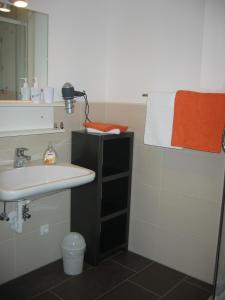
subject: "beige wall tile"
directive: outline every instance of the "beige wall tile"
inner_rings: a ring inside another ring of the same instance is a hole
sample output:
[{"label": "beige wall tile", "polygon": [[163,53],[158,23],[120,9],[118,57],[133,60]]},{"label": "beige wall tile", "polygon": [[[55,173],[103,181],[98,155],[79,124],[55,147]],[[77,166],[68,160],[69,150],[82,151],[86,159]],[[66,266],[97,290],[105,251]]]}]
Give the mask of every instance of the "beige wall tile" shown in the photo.
[{"label": "beige wall tile", "polygon": [[49,263],[59,258],[60,256],[60,247],[63,236],[69,232],[69,222],[65,222],[50,226],[49,233],[48,235],[40,236],[39,231],[35,231],[31,233],[17,237],[16,242],[16,276],[19,276]]},{"label": "beige wall tile", "polygon": [[159,231],[157,227],[152,224],[143,221],[132,216],[131,215],[130,222],[129,243],[129,250],[144,256],[148,258],[156,261],[160,261],[159,250]]},{"label": "beige wall tile", "polygon": [[179,234],[188,238],[194,237],[206,242],[212,242],[215,246],[217,242],[221,207],[220,204],[210,202],[204,199],[195,198],[191,197],[167,190],[162,190],[161,192],[159,204],[159,224],[161,228],[167,229],[174,233]]},{"label": "beige wall tile", "polygon": [[14,240],[11,239],[2,243],[0,243],[0,284],[4,283],[4,282],[8,281],[14,277],[15,271],[15,254]]},{"label": "beige wall tile", "polygon": [[[89,116],[92,122],[105,122],[105,112],[107,105],[104,103],[94,103],[90,102],[90,114]],[[84,113],[83,112],[80,114],[84,116]]]},{"label": "beige wall tile", "polygon": [[135,139],[139,140],[138,141],[143,143],[144,139],[145,113],[146,115],[146,106],[141,104],[133,104],[133,105],[117,103],[107,103],[106,110],[106,121],[109,122],[117,123],[127,125],[129,126],[129,131],[134,131],[135,135]]},{"label": "beige wall tile", "polygon": [[59,127],[60,122],[63,122],[65,130],[68,132],[72,131],[70,130],[75,130],[80,129],[81,122],[80,105],[81,104],[76,103],[75,106],[74,113],[72,114],[67,114],[64,107],[55,107],[54,112],[54,119],[58,126]]},{"label": "beige wall tile", "polygon": [[223,157],[217,154],[209,154],[195,151],[183,150],[165,150],[163,158],[162,181],[162,188],[165,189],[178,192],[186,195],[199,197],[214,202],[220,203],[222,198],[222,192],[224,167],[225,161]]},{"label": "beige wall tile", "polygon": [[134,148],[134,155],[133,172],[134,176],[138,176],[144,184],[153,186],[157,186],[159,187],[161,183],[161,179],[162,157],[162,153],[161,149],[157,147],[153,147],[138,143],[135,143]]},{"label": "beige wall tile", "polygon": [[31,218],[24,223],[23,228],[23,232],[20,237],[24,236],[28,233],[35,231],[39,231],[41,225],[48,224],[53,225],[57,223],[68,222],[70,221],[70,190],[67,190],[59,192],[50,194],[50,195],[32,201],[29,206],[31,215]]},{"label": "beige wall tile", "polygon": [[159,245],[160,261],[161,263],[185,273],[189,275],[212,284],[213,279],[215,262],[215,247],[212,243],[208,243],[202,239],[190,238],[192,237],[178,235],[175,233],[168,230],[162,230],[162,229],[158,232],[159,236]]},{"label": "beige wall tile", "polygon": [[135,218],[149,223],[156,224],[159,222],[159,189],[155,188],[156,187],[146,185],[142,183],[142,181],[139,176],[134,176],[132,183],[132,188],[131,209],[131,213]]},{"label": "beige wall tile", "polygon": [[[5,241],[14,238],[14,232],[11,230],[10,225],[8,222],[4,221],[0,221],[0,243],[4,242]],[[6,208],[6,212],[8,213],[13,210],[15,209],[15,205],[12,203],[7,203]],[[0,202],[0,213],[4,212],[3,211],[3,202]]]}]

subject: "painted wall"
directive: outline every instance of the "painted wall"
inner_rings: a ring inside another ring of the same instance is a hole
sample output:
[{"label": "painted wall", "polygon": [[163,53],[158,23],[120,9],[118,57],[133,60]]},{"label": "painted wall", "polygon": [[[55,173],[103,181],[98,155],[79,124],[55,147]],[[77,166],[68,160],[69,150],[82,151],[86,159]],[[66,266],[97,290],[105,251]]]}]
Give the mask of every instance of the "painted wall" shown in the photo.
[{"label": "painted wall", "polygon": [[108,2],[108,17],[109,23],[107,41],[107,100],[112,102],[119,101],[133,102],[142,101],[141,96],[143,92],[160,91],[174,91],[178,89],[190,89],[225,90],[225,59],[224,55],[225,47],[225,2],[221,0],[197,0],[172,0],[168,1],[162,0],[157,1],[151,0],[132,1],[126,0],[116,0]]},{"label": "painted wall", "polygon": [[206,0],[205,12],[203,41],[202,56],[201,81],[201,87],[208,89],[212,89],[220,91],[225,91],[225,54],[224,56],[225,48],[225,0]]},{"label": "painted wall", "polygon": [[91,100],[99,100],[104,101],[105,97],[105,61],[106,55],[105,42],[106,30],[105,1],[101,0],[90,1],[88,0],[72,0],[62,1],[40,0],[32,0],[28,2],[30,8],[39,11],[49,13],[49,74],[48,78],[49,86],[57,87],[56,96],[56,100],[61,100],[61,88],[64,83],[68,81],[72,83],[77,90],[85,90]]}]

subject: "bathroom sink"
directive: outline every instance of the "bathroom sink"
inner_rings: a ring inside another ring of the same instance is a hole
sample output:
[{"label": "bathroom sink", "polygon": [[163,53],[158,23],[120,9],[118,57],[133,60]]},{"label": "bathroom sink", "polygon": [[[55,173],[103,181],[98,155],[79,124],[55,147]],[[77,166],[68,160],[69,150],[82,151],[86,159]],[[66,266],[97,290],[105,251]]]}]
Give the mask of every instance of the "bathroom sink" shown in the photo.
[{"label": "bathroom sink", "polygon": [[95,172],[91,170],[75,165],[69,164],[59,164],[57,165],[40,165],[28,166],[21,168],[17,168],[6,170],[0,172],[0,201],[13,201],[31,198],[41,194],[47,193],[78,186],[85,184],[94,180],[95,176]]}]

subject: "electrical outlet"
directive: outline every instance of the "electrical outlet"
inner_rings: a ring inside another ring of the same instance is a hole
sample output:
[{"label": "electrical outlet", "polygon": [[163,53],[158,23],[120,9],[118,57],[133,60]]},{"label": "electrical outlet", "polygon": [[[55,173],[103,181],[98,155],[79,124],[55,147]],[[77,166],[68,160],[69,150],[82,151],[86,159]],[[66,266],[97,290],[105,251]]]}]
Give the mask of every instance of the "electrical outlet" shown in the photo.
[{"label": "electrical outlet", "polygon": [[49,224],[43,224],[45,225],[41,225],[40,228],[40,234],[41,236],[46,235],[49,233]]}]

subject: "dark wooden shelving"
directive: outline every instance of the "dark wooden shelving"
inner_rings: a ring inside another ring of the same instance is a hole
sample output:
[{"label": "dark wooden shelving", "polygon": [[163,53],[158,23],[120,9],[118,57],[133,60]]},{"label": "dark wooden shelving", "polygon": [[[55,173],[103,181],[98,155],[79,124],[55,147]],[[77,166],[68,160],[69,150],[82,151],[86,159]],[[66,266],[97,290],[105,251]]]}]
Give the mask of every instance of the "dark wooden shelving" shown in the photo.
[{"label": "dark wooden shelving", "polygon": [[86,241],[87,247],[85,258],[88,263],[96,265],[102,259],[119,249],[127,249],[128,245],[129,218],[130,206],[131,181],[133,148],[133,133],[129,132],[118,135],[105,135],[89,134],[84,131],[74,131],[72,134],[72,163],[89,168],[96,172],[96,178],[92,183],[72,189],[71,196],[71,231],[80,232],[84,237]]}]

